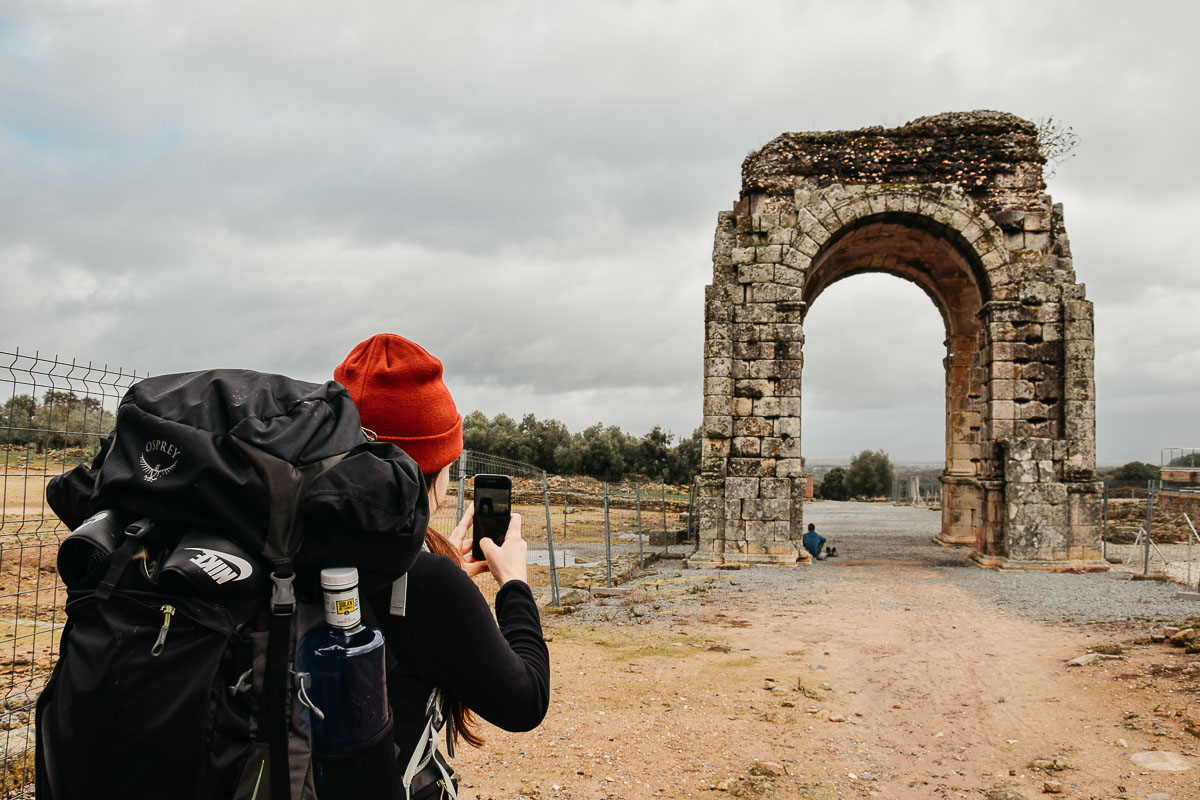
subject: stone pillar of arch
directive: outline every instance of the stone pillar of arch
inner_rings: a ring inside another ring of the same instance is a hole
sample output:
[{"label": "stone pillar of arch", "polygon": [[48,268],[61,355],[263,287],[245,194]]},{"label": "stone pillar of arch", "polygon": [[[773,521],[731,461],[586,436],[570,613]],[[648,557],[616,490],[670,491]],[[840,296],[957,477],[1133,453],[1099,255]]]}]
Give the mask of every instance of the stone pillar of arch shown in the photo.
[{"label": "stone pillar of arch", "polygon": [[914,282],[930,297],[946,324],[946,428],[941,543],[971,546],[971,558],[981,566],[1032,569],[1105,569],[1099,553],[1099,484],[1095,478],[1092,308],[1075,276],[1060,207],[1045,193],[1035,127],[1022,119],[993,111],[926,117],[899,128],[825,133],[784,134],[747,158],[742,167],[742,192],[732,211],[719,214],[713,253],[713,282],[706,290],[702,474],[698,506],[700,545],[690,562],[696,566],[808,562],[801,546],[805,474],[801,457],[801,397],[805,315],[829,285],[855,274],[880,271]]}]

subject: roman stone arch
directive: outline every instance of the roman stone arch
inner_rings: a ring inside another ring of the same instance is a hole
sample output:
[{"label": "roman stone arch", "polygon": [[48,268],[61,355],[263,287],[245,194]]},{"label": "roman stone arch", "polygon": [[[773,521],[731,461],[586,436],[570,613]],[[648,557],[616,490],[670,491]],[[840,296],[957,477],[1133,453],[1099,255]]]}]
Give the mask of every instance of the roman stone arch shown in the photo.
[{"label": "roman stone arch", "polygon": [[923,118],[898,129],[782,135],[745,160],[741,195],[733,210],[719,215],[713,254],[713,282],[706,290],[705,383],[699,549],[690,561],[697,565],[807,562],[801,546],[805,478],[801,458],[801,396],[805,314],[827,287],[854,274],[879,271],[912,281],[929,294],[946,326],[946,465],[943,475],[942,543],[972,546],[971,558],[983,566],[1050,569],[1106,567],[1099,557],[1099,484],[1095,479],[1092,309],[1075,277],[1061,211],[1045,193],[1035,128],[1024,120],[994,111]]}]

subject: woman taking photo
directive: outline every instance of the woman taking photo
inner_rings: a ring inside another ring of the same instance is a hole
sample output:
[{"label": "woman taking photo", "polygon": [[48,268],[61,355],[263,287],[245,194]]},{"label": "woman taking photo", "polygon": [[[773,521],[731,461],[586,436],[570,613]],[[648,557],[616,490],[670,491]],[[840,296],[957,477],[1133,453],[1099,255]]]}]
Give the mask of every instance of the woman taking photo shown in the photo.
[{"label": "woman taking photo", "polygon": [[[534,599],[527,580],[526,544],[521,537],[521,517],[514,513],[502,546],[483,538],[484,562],[471,557],[471,507],[449,537],[428,528],[425,548],[403,581],[406,585],[367,597],[390,648],[388,683],[399,769],[416,775],[409,790],[412,798],[454,796],[440,754],[422,764],[431,754],[428,706],[435,689],[440,690],[451,731],[446,737],[450,756],[456,739],[481,747],[475,715],[507,731],[528,731],[541,723],[549,703],[549,660]],[[394,334],[378,334],[356,346],[334,372],[334,379],[348,388],[368,432],[403,449],[420,466],[428,488],[431,515],[446,499],[451,465],[462,451],[462,419],[442,379],[442,363],[415,343]],[[495,599],[495,619],[472,577],[489,571],[500,587]]]}]

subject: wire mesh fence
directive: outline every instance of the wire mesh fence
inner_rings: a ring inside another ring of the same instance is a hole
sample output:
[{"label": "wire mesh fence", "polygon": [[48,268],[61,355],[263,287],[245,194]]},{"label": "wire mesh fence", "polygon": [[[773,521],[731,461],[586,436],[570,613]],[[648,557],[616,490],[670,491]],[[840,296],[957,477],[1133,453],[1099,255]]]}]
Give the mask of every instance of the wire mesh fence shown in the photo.
[{"label": "wire mesh fence", "polygon": [[1103,552],[1108,561],[1142,574],[1157,573],[1195,589],[1200,578],[1200,495],[1164,481],[1106,481],[1102,514]]},{"label": "wire mesh fence", "polygon": [[892,500],[894,504],[919,506],[938,506],[941,502],[941,485],[939,481],[916,475],[893,478]]},{"label": "wire mesh fence", "polygon": [[[694,502],[694,486],[678,486],[634,480],[610,484],[583,477],[548,475],[533,465],[466,450],[452,467],[450,493],[433,517],[431,525],[445,534],[454,528],[474,496],[474,477],[479,474],[504,474],[513,479],[513,511],[522,514],[522,534],[529,546],[530,582],[536,592],[545,591],[556,606],[559,602],[560,573],[566,573],[566,585],[575,585],[580,572],[601,568],[610,584],[614,560],[636,553],[641,564],[649,557],[683,553],[694,548],[694,531],[689,527],[690,509]],[[484,577],[478,581],[485,595],[495,587]]]},{"label": "wire mesh fence", "polygon": [[65,593],[56,571],[57,547],[67,531],[45,503],[45,486],[51,478],[95,457],[100,442],[113,426],[117,404],[127,388],[143,376],[104,366],[0,350],[0,462],[3,466],[0,490],[4,513],[0,525],[0,750],[5,768],[0,773],[0,793],[30,779],[28,754],[32,739],[33,706],[56,659]]},{"label": "wire mesh fence", "polygon": [[[56,570],[57,550],[68,532],[45,502],[45,487],[52,478],[94,458],[102,441],[114,427],[117,407],[127,389],[146,375],[17,351],[0,353],[0,452],[3,513],[0,528],[0,797],[32,781],[33,707],[56,660],[66,594]],[[548,475],[535,466],[468,450],[452,466],[448,497],[431,518],[433,528],[449,534],[472,499],[476,474],[505,474],[513,480],[513,510],[522,515],[523,536],[529,544],[530,584],[549,604],[560,604],[559,578],[569,587],[611,580],[614,561],[637,554],[638,562],[669,553],[681,554],[694,546],[694,532],[688,526],[695,488],[640,480],[608,484],[585,478]],[[477,579],[484,594],[493,597],[497,587],[489,576]]]}]

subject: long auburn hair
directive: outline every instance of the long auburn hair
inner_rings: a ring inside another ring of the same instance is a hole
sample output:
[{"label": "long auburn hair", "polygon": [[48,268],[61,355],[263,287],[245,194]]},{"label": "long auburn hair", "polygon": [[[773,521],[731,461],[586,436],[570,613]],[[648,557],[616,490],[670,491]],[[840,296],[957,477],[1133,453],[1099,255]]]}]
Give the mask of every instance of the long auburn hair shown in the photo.
[{"label": "long auburn hair", "polygon": [[[455,698],[448,698],[450,707],[455,741],[463,741],[472,746],[478,748],[484,744],[484,740],[476,729],[478,719],[472,711]],[[448,557],[457,564],[461,565],[461,557],[447,537],[429,526],[426,532],[425,543],[431,553]],[[425,476],[427,486],[432,487],[437,477],[437,473]]]}]

